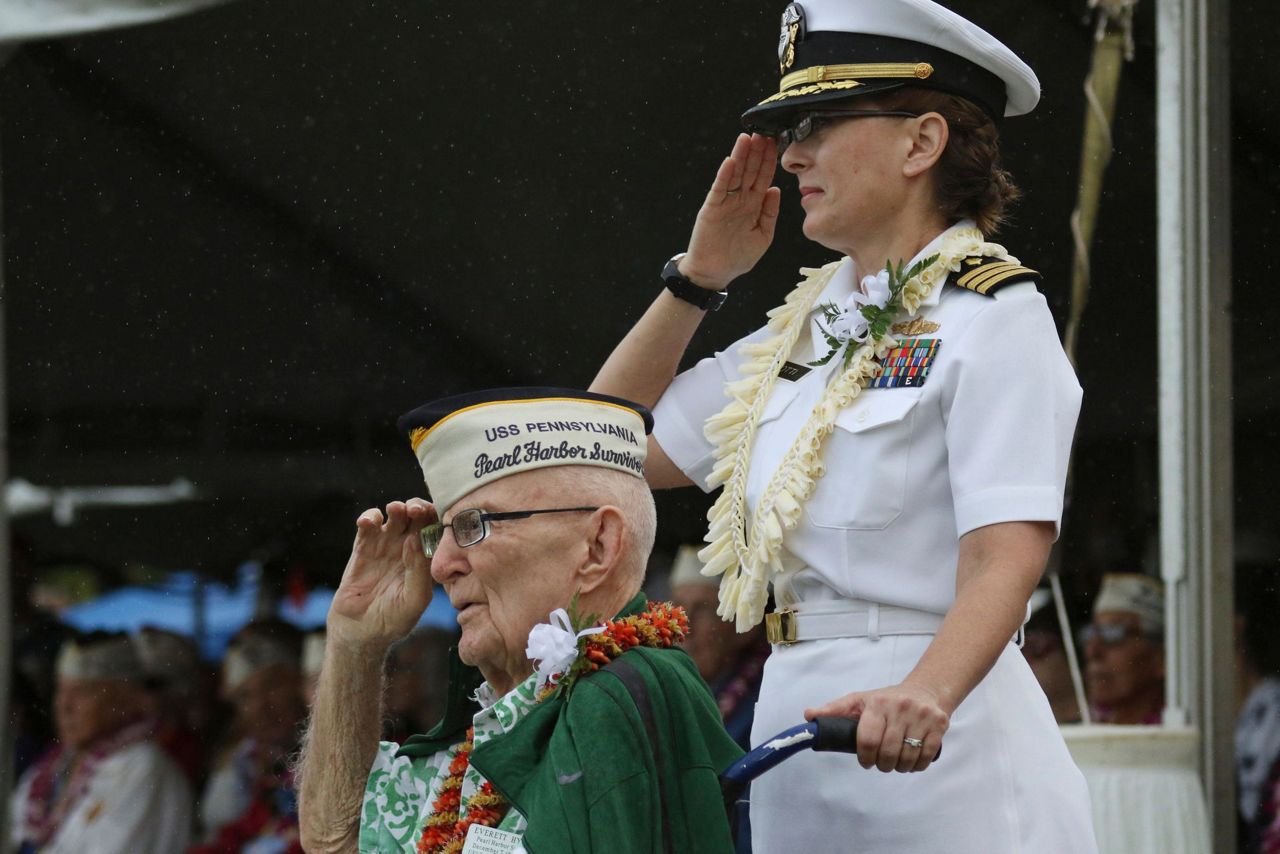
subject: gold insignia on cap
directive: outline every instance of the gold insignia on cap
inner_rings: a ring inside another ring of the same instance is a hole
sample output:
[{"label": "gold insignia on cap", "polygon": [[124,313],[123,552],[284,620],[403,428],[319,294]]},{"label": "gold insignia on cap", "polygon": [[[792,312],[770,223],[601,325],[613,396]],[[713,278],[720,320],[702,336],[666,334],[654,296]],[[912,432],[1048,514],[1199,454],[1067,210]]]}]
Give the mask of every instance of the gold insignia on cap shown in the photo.
[{"label": "gold insignia on cap", "polygon": [[935,332],[940,329],[940,324],[920,318],[916,318],[912,320],[894,324],[891,328],[892,334],[908,337],[923,335]]},{"label": "gold insignia on cap", "polygon": [[786,46],[784,56],[780,63],[780,73],[784,73],[794,64],[795,58],[795,42],[799,28],[798,23],[789,27],[787,33],[788,42]]},{"label": "gold insignia on cap", "polygon": [[777,93],[762,101],[758,106],[789,98],[807,95],[831,90],[852,89],[863,85],[857,81],[849,80],[847,81],[830,81],[818,83]]},{"label": "gold insignia on cap", "polygon": [[866,79],[898,79],[902,78],[925,79],[932,75],[933,67],[927,63],[865,63],[810,66],[785,75],[781,80],[779,86],[780,94],[791,87],[803,84],[812,84],[825,81],[844,81]]},{"label": "gold insignia on cap", "polygon": [[784,10],[782,14],[778,51],[780,74],[785,74],[795,61],[795,45],[803,37],[804,17],[803,8],[797,3],[791,3]]}]

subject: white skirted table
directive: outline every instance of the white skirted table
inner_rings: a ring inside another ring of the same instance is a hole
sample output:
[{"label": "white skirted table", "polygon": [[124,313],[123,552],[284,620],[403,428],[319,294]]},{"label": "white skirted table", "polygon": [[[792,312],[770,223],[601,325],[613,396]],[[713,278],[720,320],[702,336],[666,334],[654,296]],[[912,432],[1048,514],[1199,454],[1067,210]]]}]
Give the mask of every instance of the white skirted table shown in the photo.
[{"label": "white skirted table", "polygon": [[1210,838],[1205,798],[1198,772],[1198,734],[1194,729],[1151,726],[1065,725],[1061,729],[1071,753],[1087,780],[1100,854],[1210,854]]}]

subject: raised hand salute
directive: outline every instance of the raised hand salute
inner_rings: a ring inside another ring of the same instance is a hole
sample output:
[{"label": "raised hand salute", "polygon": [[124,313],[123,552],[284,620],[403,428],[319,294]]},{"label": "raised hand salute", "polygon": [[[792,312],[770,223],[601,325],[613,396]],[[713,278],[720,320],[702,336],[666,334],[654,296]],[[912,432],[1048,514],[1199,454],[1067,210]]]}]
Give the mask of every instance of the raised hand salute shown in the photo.
[{"label": "raised hand salute", "polygon": [[298,786],[303,844],[308,852],[349,852],[357,849],[361,799],[365,780],[377,750],[381,716],[383,659],[389,646],[413,629],[432,598],[430,562],[424,553],[419,534],[425,526],[438,521],[435,507],[421,498],[387,504],[385,515],[375,507],[365,511],[356,519],[356,538],[328,616],[325,655],[299,768]]},{"label": "raised hand salute", "polygon": [[419,534],[424,527],[437,521],[437,513],[430,503],[419,497],[405,502],[396,501],[387,505],[385,517],[376,507],[366,510],[356,520],[357,531],[350,556],[331,607],[327,625],[330,641],[388,646],[412,630],[431,601],[432,589],[429,560],[424,554]]},{"label": "raised hand salute", "polygon": [[[723,798],[717,772],[741,756],[692,660],[678,649],[686,617],[673,606],[650,602],[640,590],[654,536],[656,509],[642,473],[651,418],[646,408],[625,400],[569,389],[502,388],[468,393],[424,404],[397,421],[420,466],[432,503],[418,498],[364,511],[356,521],[356,539],[328,617],[328,640],[298,774],[300,836],[306,851],[442,854],[482,846],[486,850],[651,852],[657,850],[725,854],[733,849],[728,819],[705,810]],[[383,662],[389,646],[412,629],[429,603],[434,579],[456,608],[459,639],[450,656],[448,678],[435,686],[446,706],[436,725],[401,742],[379,742]],[[652,697],[653,744],[628,686],[601,664],[601,656],[643,680],[646,715]],[[580,648],[581,640],[608,631],[619,631],[619,646]],[[688,757],[680,768],[655,764],[655,755]]]},{"label": "raised hand salute", "polygon": [[721,164],[696,219],[687,253],[678,266],[681,273],[700,286],[722,291],[732,280],[753,268],[772,242],[779,210],[781,192],[773,183],[778,147],[773,139],[757,134],[739,134],[730,154]]}]

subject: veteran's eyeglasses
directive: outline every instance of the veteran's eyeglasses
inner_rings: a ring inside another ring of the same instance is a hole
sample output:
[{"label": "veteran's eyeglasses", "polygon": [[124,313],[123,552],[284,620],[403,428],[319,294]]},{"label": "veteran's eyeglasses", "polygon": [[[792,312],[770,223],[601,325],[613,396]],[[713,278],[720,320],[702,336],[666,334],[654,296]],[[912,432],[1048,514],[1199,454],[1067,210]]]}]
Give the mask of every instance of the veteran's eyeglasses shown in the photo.
[{"label": "veteran's eyeglasses", "polygon": [[895,110],[850,109],[845,110],[832,109],[804,113],[795,124],[780,131],[776,135],[779,157],[793,143],[802,142],[828,124],[843,119],[870,117],[889,117],[912,118],[919,117],[919,113]]},{"label": "veteran's eyeglasses", "polygon": [[1090,623],[1078,629],[1078,644],[1083,647],[1095,640],[1105,646],[1112,646],[1117,645],[1131,638],[1137,638],[1146,637],[1152,640],[1159,640],[1146,634],[1139,628],[1116,623]]},{"label": "veteran's eyeglasses", "polygon": [[469,509],[457,512],[449,524],[435,523],[428,525],[422,529],[420,536],[425,556],[432,558],[439,546],[446,528],[452,528],[455,541],[459,547],[464,548],[478,544],[490,535],[490,522],[523,519],[540,514],[575,512],[594,512],[600,507],[572,507],[547,509],[512,511],[490,513],[479,509]]}]

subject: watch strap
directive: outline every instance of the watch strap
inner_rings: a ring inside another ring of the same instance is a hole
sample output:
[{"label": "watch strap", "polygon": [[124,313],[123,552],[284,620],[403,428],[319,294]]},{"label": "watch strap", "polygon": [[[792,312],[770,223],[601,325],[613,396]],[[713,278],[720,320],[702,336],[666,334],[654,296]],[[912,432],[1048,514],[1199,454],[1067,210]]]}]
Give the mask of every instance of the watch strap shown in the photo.
[{"label": "watch strap", "polygon": [[714,311],[719,309],[727,299],[727,292],[702,288],[681,274],[678,267],[679,261],[684,255],[680,254],[668,261],[661,274],[661,278],[666,288],[676,297],[705,311]]}]

